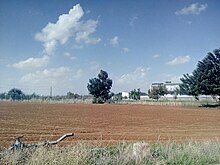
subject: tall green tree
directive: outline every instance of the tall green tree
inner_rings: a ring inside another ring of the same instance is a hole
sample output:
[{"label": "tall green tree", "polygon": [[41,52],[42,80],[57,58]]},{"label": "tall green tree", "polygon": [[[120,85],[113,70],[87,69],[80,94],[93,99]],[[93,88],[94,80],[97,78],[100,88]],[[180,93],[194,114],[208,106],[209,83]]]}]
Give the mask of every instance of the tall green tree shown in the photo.
[{"label": "tall green tree", "polygon": [[115,94],[114,95],[113,100],[116,101],[121,101],[123,99],[122,96],[122,92]]},{"label": "tall green tree", "polygon": [[192,73],[193,74],[188,74],[188,73],[183,75],[183,78],[181,78],[182,83],[180,86],[181,93],[192,95],[196,97],[201,94],[204,95],[220,96],[220,49],[215,49],[212,54],[211,52],[210,52],[206,55],[207,56],[197,63],[197,67],[196,68]]},{"label": "tall green tree", "polygon": [[154,87],[150,90],[149,88],[148,92],[149,98],[156,99],[154,100],[159,100],[160,97],[163,96],[168,93],[168,92],[165,86],[164,85],[160,85],[155,87]]},{"label": "tall green tree", "polygon": [[139,87],[137,90],[135,89],[129,92],[129,98],[132,99],[136,100],[140,100],[141,92]]},{"label": "tall green tree", "polygon": [[88,90],[91,95],[93,95],[94,101],[92,102],[97,103],[103,103],[110,99],[112,97],[111,93],[112,81],[109,77],[108,79],[108,73],[105,71],[101,70],[97,78],[89,79],[89,82],[87,86]]}]

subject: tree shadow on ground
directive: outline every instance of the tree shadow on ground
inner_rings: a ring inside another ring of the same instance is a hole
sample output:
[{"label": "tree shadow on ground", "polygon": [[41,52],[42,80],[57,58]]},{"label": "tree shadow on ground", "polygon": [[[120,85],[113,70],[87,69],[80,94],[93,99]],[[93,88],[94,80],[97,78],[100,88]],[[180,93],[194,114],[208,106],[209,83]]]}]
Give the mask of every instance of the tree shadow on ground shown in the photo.
[{"label": "tree shadow on ground", "polygon": [[212,108],[220,108],[220,104],[204,104],[199,107]]}]

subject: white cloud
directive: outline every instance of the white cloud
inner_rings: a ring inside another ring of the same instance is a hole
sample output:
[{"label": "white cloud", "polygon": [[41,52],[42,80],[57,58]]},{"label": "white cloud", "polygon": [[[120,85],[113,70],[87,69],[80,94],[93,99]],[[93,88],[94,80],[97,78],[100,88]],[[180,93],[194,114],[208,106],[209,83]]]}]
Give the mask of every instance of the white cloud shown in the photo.
[{"label": "white cloud", "polygon": [[162,73],[161,78],[164,80],[161,82],[170,81],[174,83],[179,83],[180,82],[180,78],[184,77],[182,75],[178,75],[177,77],[177,75],[167,74],[163,74]]},{"label": "white cloud", "polygon": [[76,71],[74,78],[79,79],[83,76],[83,71],[84,70],[80,69]]},{"label": "white cloud", "polygon": [[99,64],[95,62],[91,62],[90,65],[90,70],[95,71],[101,70],[100,69],[100,65]]},{"label": "white cloud", "polygon": [[123,48],[122,51],[124,53],[128,53],[130,51],[129,48]]},{"label": "white cloud", "polygon": [[133,16],[128,20],[130,21],[129,24],[132,28],[133,27],[135,23],[138,18],[137,16]]},{"label": "white cloud", "polygon": [[92,44],[96,44],[102,40],[99,38],[91,38],[90,35],[95,32],[98,22],[99,21],[89,20],[85,22],[80,20],[84,14],[82,7],[78,4],[71,9],[70,9],[68,14],[64,14],[60,15],[57,22],[55,23],[51,23],[49,22],[40,32],[35,35],[36,40],[40,41],[43,43],[44,49],[44,53],[48,54],[48,55],[53,53],[56,48],[57,44],[64,44],[68,41],[70,37],[75,37],[76,42],[79,43]]},{"label": "white cloud", "polygon": [[192,21],[189,21],[187,22],[189,26],[190,25],[192,24]]},{"label": "white cloud", "polygon": [[72,55],[68,52],[66,52],[65,51],[64,56],[69,57]]},{"label": "white cloud", "polygon": [[34,84],[35,83],[37,83],[41,81],[45,81],[52,80],[54,79],[68,76],[70,72],[70,69],[67,67],[61,67],[59,68],[55,68],[45,69],[41,71],[37,71],[33,73],[28,73],[30,74],[25,75],[21,78],[20,82],[26,83],[30,83],[30,82]]},{"label": "white cloud", "polygon": [[203,4],[196,3],[192,4],[186,7],[182,8],[182,9],[175,12],[176,15],[188,15],[192,14],[197,15],[201,13],[203,11],[205,11],[208,6],[207,4]]},{"label": "white cloud", "polygon": [[159,54],[155,54],[154,53],[153,58],[159,58],[161,56]]},{"label": "white cloud", "polygon": [[78,28],[78,32],[76,32],[76,36],[75,39],[77,43],[83,42],[87,44],[96,44],[100,42],[102,40],[99,38],[90,38],[89,35],[95,32],[98,22],[99,21],[89,20],[85,23],[83,25],[82,23],[79,29]]},{"label": "white cloud", "polygon": [[113,46],[117,46],[119,43],[119,38],[120,37],[116,36],[114,37],[110,40],[110,44]]},{"label": "white cloud", "polygon": [[12,67],[20,69],[25,69],[38,68],[47,66],[47,65],[49,61],[49,57],[48,56],[44,56],[41,58],[32,58],[34,57],[29,58],[26,60],[20,61],[12,65]]},{"label": "white cloud", "polygon": [[65,52],[64,55],[66,57],[72,60],[74,60],[78,58],[72,55],[68,52]]},{"label": "white cloud", "polygon": [[68,67],[59,67],[57,68],[52,68],[41,70],[39,70],[35,72],[29,73],[23,76],[19,81],[19,83],[24,86],[25,86],[26,89],[34,90],[35,92],[39,92],[43,94],[48,93],[48,91],[41,91],[39,90],[43,88],[48,90],[51,85],[54,89],[55,90],[57,90],[57,93],[63,93],[67,92],[67,90],[75,88],[75,90],[77,90],[77,86],[74,85],[77,84],[79,80],[83,75],[83,70],[81,69],[79,69],[75,71],[73,70]]},{"label": "white cloud", "polygon": [[132,72],[125,74],[121,75],[120,77],[116,77],[114,82],[115,82],[114,86],[115,90],[120,91],[129,91],[133,89],[141,88],[142,89],[146,89],[148,87],[147,84],[147,74],[149,70],[149,68],[139,67]]},{"label": "white cloud", "polygon": [[166,63],[169,65],[177,65],[187,63],[191,60],[190,56],[180,56],[176,57],[172,60]]}]

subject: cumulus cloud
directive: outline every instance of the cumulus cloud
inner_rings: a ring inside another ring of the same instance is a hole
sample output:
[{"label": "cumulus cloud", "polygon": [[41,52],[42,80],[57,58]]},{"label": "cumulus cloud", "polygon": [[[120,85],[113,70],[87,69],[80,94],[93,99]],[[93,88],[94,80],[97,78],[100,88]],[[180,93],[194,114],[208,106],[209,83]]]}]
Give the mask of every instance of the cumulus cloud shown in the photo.
[{"label": "cumulus cloud", "polygon": [[95,71],[101,70],[100,69],[100,65],[99,64],[95,62],[91,62],[90,65],[90,70]]},{"label": "cumulus cloud", "polygon": [[57,44],[64,44],[68,41],[70,37],[75,37],[76,42],[79,43],[92,44],[96,44],[102,40],[99,38],[94,38],[90,37],[91,34],[95,32],[98,22],[99,21],[89,20],[85,22],[86,21],[80,21],[84,14],[84,12],[80,4],[76,4],[72,9],[71,8],[67,14],[63,14],[59,16],[58,21],[54,23],[49,22],[42,30],[35,35],[35,39],[43,43],[44,49],[44,53],[48,54],[48,55],[53,53],[56,48]]},{"label": "cumulus cloud", "polygon": [[81,69],[77,70],[74,76],[74,78],[79,79],[83,76],[83,71],[84,70]]},{"label": "cumulus cloud", "polygon": [[[73,85],[77,83],[78,83],[78,79],[82,78],[83,74],[83,69],[73,70],[68,67],[60,67],[56,68],[50,68],[42,70],[34,71],[36,72],[29,73],[23,76],[19,81],[20,84],[24,86],[25,86],[26,89],[34,90],[34,92],[39,92],[43,94],[47,94],[48,92],[49,91],[44,91],[48,89],[51,85],[55,91],[56,90],[59,94],[64,92],[64,93],[71,89],[75,88],[76,91],[77,89],[77,87]],[[41,91],[42,88],[45,89],[45,90]]]},{"label": "cumulus cloud", "polygon": [[177,65],[187,63],[191,60],[190,56],[180,56],[176,57],[172,60],[166,63],[169,65]]},{"label": "cumulus cloud", "polygon": [[55,68],[45,69],[41,71],[35,71],[37,72],[27,74],[22,77],[20,81],[21,82],[26,83],[24,82],[38,83],[38,82],[46,80],[46,81],[50,79],[51,80],[53,79],[67,77],[69,75],[70,71],[71,70],[67,67],[62,67],[58,68]]},{"label": "cumulus cloud", "polygon": [[135,24],[135,23],[138,19],[138,17],[137,16],[133,16],[128,20],[130,21],[129,24],[132,28]]},{"label": "cumulus cloud", "polygon": [[153,58],[159,58],[161,56],[159,54],[155,54],[154,53]]},{"label": "cumulus cloud", "polygon": [[81,24],[80,27],[76,33],[76,35],[75,39],[77,43],[83,42],[87,44],[96,44],[100,42],[102,40],[99,38],[93,38],[89,37],[89,35],[95,32],[98,22],[99,21],[89,20],[86,22]]},{"label": "cumulus cloud", "polygon": [[189,21],[187,22],[189,26],[190,25],[192,24],[192,21]]},{"label": "cumulus cloud", "polygon": [[160,76],[162,80],[162,82],[169,81],[173,82],[178,83],[180,82],[180,78],[184,77],[181,75],[166,74],[165,74],[164,74],[160,75]]},{"label": "cumulus cloud", "polygon": [[37,68],[44,67],[48,64],[49,60],[49,57],[48,56],[44,56],[40,58],[33,58],[33,57],[26,59],[28,60],[23,60],[18,62],[14,64],[12,64],[12,67],[20,69],[26,69]]},{"label": "cumulus cloud", "polygon": [[116,36],[114,37],[110,40],[110,44],[113,46],[117,46],[119,43],[119,38],[120,37]]},{"label": "cumulus cloud", "polygon": [[128,53],[130,51],[129,48],[123,48],[122,51],[124,53]]},{"label": "cumulus cloud", "polygon": [[72,55],[68,52],[65,52],[64,55],[66,57],[72,60],[74,60],[78,58]]},{"label": "cumulus cloud", "polygon": [[183,8],[182,9],[175,12],[176,15],[189,15],[191,14],[198,15],[203,11],[205,11],[208,6],[207,4],[203,4],[196,3],[192,4]]},{"label": "cumulus cloud", "polygon": [[142,89],[147,87],[147,74],[149,70],[149,68],[139,67],[133,71],[129,73],[121,75],[121,76],[115,78],[115,85],[116,90],[122,90],[129,91],[133,89],[139,88],[143,88]]}]

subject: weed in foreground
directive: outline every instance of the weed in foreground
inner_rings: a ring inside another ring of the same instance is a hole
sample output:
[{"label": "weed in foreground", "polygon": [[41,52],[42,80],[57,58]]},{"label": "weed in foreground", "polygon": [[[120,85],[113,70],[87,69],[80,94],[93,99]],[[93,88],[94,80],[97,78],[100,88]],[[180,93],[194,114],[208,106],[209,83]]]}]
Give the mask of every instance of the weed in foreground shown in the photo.
[{"label": "weed in foreground", "polygon": [[190,142],[181,144],[172,142],[163,144],[161,143],[150,144],[144,143],[120,143],[107,146],[100,145],[96,145],[81,143],[77,143],[74,145],[66,147],[42,147],[33,149],[29,149],[14,151],[2,151],[0,154],[0,164],[23,164],[38,165],[43,164],[54,165],[58,164],[89,165],[136,165],[136,164],[141,165],[199,165],[216,164],[220,163],[220,143],[217,141],[206,141],[204,142]]}]

